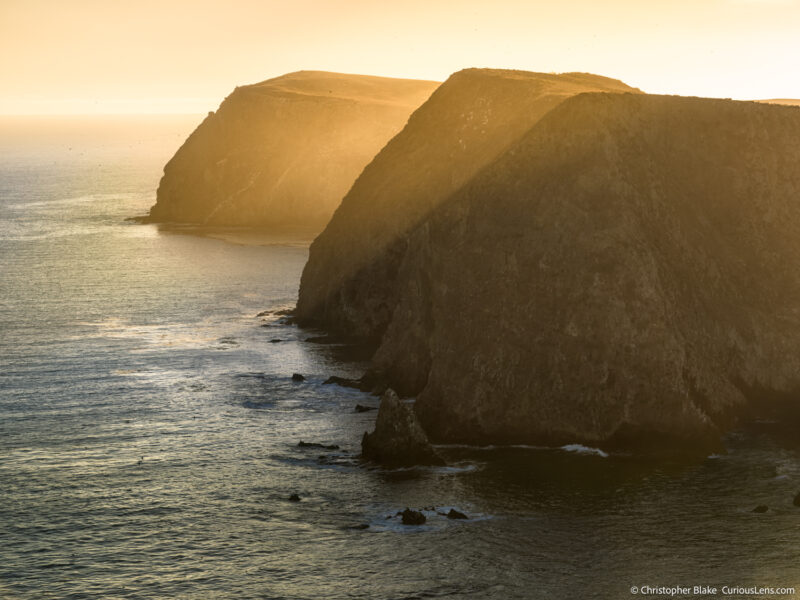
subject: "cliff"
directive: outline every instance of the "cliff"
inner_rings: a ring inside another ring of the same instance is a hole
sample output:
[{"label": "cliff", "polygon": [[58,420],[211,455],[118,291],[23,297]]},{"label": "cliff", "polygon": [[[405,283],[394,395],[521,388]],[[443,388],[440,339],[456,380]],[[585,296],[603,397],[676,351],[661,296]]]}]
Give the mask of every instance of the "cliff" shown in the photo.
[{"label": "cliff", "polygon": [[[395,252],[375,252],[359,270],[387,276],[369,282],[369,295],[392,299],[381,311],[357,303],[355,287],[337,294],[347,319],[381,324],[373,364],[402,394],[417,395],[416,412],[433,440],[474,443],[584,443],[604,446],[650,444],[672,451],[709,447],[739,418],[778,398],[794,404],[800,385],[800,115],[800,108],[724,100],[620,94],[585,93],[563,100],[530,127],[498,157],[420,217],[416,210],[407,228],[381,233]],[[346,261],[338,272],[352,272],[346,237],[332,260]],[[348,224],[336,220],[346,211],[348,197],[320,240]],[[372,217],[353,210],[349,218],[357,232]],[[300,306],[314,306],[303,294],[315,289],[304,272]],[[350,193],[354,194],[381,158],[379,154]],[[361,247],[351,254],[362,262],[366,253]],[[325,322],[324,300],[316,317]]]},{"label": "cliff", "polygon": [[435,91],[429,100],[412,115],[406,127],[386,145],[358,178],[322,234],[314,241],[302,279],[296,314],[300,323],[320,325],[338,333],[378,341],[392,314],[397,293],[393,286],[396,269],[405,250],[406,233],[423,220],[428,213],[506,150],[543,116],[570,96],[587,92],[640,92],[618,81],[590,74],[576,73],[556,75],[507,70],[467,69],[453,75]]},{"label": "cliff", "polygon": [[153,222],[176,222],[218,226],[249,226],[273,229],[303,229],[316,233],[320,231],[363,168],[390,138],[403,127],[412,111],[425,101],[438,84],[434,82],[307,71],[301,71],[252,85],[239,87],[201,123],[167,164],[157,192],[157,201],[146,220]]}]

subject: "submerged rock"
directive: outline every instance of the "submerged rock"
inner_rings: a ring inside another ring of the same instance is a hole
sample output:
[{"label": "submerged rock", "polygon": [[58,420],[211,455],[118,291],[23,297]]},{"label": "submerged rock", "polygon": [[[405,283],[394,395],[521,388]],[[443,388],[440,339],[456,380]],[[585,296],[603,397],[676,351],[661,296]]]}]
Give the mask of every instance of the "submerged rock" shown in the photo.
[{"label": "submerged rock", "polygon": [[764,505],[759,505],[753,509],[752,512],[757,513],[764,513],[768,511],[768,506]]},{"label": "submerged rock", "polygon": [[355,412],[361,413],[370,411],[374,410],[378,410],[377,409],[376,407],[366,406],[359,404],[358,403],[355,407]]},{"label": "submerged rock", "polygon": [[799,507],[800,507],[800,493],[798,493],[794,498],[793,502],[794,506]]},{"label": "submerged rock", "polygon": [[329,385],[333,384],[343,386],[341,387],[359,388],[360,384],[359,380],[340,377],[338,376],[331,376],[323,382],[323,385]]},{"label": "submerged rock", "polygon": [[300,441],[298,444],[298,447],[305,448],[319,448],[329,450],[337,450],[341,447],[337,445],[326,445],[319,443]]},{"label": "submerged rock", "polygon": [[412,510],[407,508],[400,513],[403,525],[420,525],[425,524],[426,518],[424,514],[419,511]]},{"label": "submerged rock", "polygon": [[390,467],[404,467],[418,465],[444,465],[444,461],[432,447],[425,432],[419,423],[411,406],[401,401],[395,392],[390,389],[383,394],[377,416],[374,433],[364,433],[362,440],[362,457]]},{"label": "submerged rock", "polygon": [[451,508],[449,512],[446,515],[448,519],[458,519],[465,520],[469,518],[468,516],[461,512]]},{"label": "submerged rock", "polygon": [[288,499],[291,502],[300,502],[301,500],[300,496],[296,493],[294,493],[290,495]]}]

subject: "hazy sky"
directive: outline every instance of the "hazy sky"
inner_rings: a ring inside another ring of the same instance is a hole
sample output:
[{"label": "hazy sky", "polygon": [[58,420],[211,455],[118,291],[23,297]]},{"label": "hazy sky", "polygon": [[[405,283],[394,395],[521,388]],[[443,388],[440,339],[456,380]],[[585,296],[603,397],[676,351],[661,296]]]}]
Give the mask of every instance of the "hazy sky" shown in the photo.
[{"label": "hazy sky", "polygon": [[549,72],[586,71],[619,78],[648,92],[740,98],[800,98],[800,0],[566,0],[547,2],[512,0],[342,0],[338,1],[162,0],[0,0],[0,113],[60,113],[203,112],[214,109],[235,85],[255,82],[296,70],[310,69],[442,80],[454,71],[468,67],[500,67]]}]

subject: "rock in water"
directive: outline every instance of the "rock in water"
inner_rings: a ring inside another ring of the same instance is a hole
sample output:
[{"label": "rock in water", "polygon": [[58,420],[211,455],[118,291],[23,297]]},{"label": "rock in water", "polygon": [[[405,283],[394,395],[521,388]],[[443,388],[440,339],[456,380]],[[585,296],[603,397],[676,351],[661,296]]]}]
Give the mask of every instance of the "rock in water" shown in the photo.
[{"label": "rock in water", "polygon": [[453,519],[464,520],[468,519],[467,515],[461,512],[451,508],[447,515],[446,515],[448,519]]},{"label": "rock in water", "polygon": [[306,380],[306,378],[301,374],[297,373],[293,373],[292,377],[292,381],[297,382],[302,382]]},{"label": "rock in water", "polygon": [[383,394],[379,407],[374,433],[364,433],[362,441],[362,456],[389,467],[404,467],[418,465],[444,465],[444,461],[434,450],[418,421],[412,407],[400,400],[396,393],[390,389]]},{"label": "rock in water", "polygon": [[331,376],[323,382],[323,385],[334,384],[344,387],[348,387],[358,389],[362,391],[369,392],[374,395],[380,396],[388,389],[388,385],[382,374],[374,372],[370,372],[358,379],[352,379],[335,376]]},{"label": "rock in water", "polygon": [[337,376],[331,376],[323,382],[323,385],[329,385],[333,384],[343,386],[341,387],[359,388],[360,384],[359,380],[354,379],[350,379]]},{"label": "rock in water", "polygon": [[327,445],[319,443],[311,442],[306,442],[301,440],[298,444],[298,447],[305,448],[315,448],[331,450],[337,450],[341,448],[337,445]]},{"label": "rock in water", "polygon": [[794,498],[793,502],[794,506],[799,507],[800,507],[800,493],[798,493]]},{"label": "rock in water", "polygon": [[[635,447],[652,443],[664,452],[707,452],[718,445],[721,432],[762,404],[773,401],[795,402],[800,385],[800,139],[800,108],[724,100],[596,92],[549,97],[546,77],[467,71],[450,77],[362,173],[326,229],[313,244],[301,286],[297,317],[334,330],[350,327],[377,345],[372,368],[384,372],[392,389],[417,397],[415,412],[432,440],[460,443],[532,443]],[[522,94],[516,86],[527,77],[531,82]],[[546,91],[539,97],[532,93],[537,84]]]},{"label": "rock in water", "polygon": [[418,511],[413,510],[407,508],[401,513],[402,521],[403,525],[421,525],[425,523],[426,519],[425,515]]},{"label": "rock in water", "polygon": [[766,513],[768,510],[768,506],[764,505],[757,505],[752,511],[752,512],[757,513]]},{"label": "rock in water", "polygon": [[301,71],[252,85],[238,87],[201,123],[167,164],[157,192],[157,201],[146,220],[153,222],[175,222],[217,226],[254,226],[276,230],[299,230],[309,235],[318,233],[325,225],[342,198],[363,168],[395,133],[401,129],[410,115],[439,84],[434,82],[308,71]]}]

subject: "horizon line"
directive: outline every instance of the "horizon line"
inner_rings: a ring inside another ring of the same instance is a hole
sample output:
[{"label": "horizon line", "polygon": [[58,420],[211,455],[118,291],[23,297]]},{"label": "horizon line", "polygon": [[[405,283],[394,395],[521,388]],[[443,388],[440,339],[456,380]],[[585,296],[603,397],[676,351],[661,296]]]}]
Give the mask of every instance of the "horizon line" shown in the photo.
[{"label": "horizon line", "polygon": [[6,113],[0,112],[0,118],[9,117],[107,117],[156,116],[192,116],[205,115],[212,111],[191,111],[187,112],[70,112],[58,113],[54,112],[36,113],[20,113],[12,112]]}]

